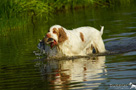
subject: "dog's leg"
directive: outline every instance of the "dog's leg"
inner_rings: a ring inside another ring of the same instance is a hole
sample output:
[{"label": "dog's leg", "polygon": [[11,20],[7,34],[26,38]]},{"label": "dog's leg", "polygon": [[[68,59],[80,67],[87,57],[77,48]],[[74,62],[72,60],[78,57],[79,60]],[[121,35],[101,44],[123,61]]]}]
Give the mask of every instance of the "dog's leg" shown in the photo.
[{"label": "dog's leg", "polygon": [[95,53],[99,53],[99,51],[97,47],[98,47],[97,44],[94,43],[93,46],[95,50]]},{"label": "dog's leg", "polygon": [[93,48],[94,48],[92,44],[90,44],[92,45],[87,48],[86,49],[86,54],[90,54],[93,53]]},{"label": "dog's leg", "polygon": [[105,46],[102,40],[102,39],[98,41],[96,41],[94,42],[94,46],[96,53],[102,53],[106,52]]}]

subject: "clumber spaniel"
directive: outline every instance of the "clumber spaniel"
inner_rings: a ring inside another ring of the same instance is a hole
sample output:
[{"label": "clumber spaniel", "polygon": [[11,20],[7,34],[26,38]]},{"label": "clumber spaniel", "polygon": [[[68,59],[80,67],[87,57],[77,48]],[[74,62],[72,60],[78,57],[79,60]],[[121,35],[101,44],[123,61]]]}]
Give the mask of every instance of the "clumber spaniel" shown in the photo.
[{"label": "clumber spaniel", "polygon": [[67,56],[84,55],[86,55],[92,53],[93,53],[93,49],[95,49],[95,52],[98,53],[104,53],[106,51],[105,46],[104,44],[101,35],[102,37],[104,27],[102,25],[101,27],[101,31],[99,31],[96,29],[92,27],[86,26],[88,27],[80,27],[72,30],[68,30],[65,28],[59,25],[56,25],[52,26],[49,30],[49,31],[46,35],[46,39],[45,39],[46,44],[50,44],[51,48],[55,49],[53,47],[56,46],[55,48],[56,51],[57,49],[57,53],[60,53]]}]

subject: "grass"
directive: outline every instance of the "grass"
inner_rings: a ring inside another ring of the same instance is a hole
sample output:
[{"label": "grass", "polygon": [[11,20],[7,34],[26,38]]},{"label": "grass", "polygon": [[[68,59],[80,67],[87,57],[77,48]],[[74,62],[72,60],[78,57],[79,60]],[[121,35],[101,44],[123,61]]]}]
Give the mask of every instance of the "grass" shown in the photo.
[{"label": "grass", "polygon": [[109,7],[119,5],[124,6],[129,5],[135,1],[133,0],[1,0],[0,3],[0,16],[1,18],[4,14],[7,18],[12,18],[12,17],[20,15],[20,14],[29,13],[29,15],[33,15],[38,16],[47,15],[47,17],[53,12],[57,10],[66,10],[64,11],[68,10],[81,8],[90,7],[100,7],[98,8],[105,7]]},{"label": "grass", "polygon": [[[73,10],[82,8],[86,8],[90,7],[95,8],[95,7],[99,8],[108,7],[125,6],[132,5],[130,4],[134,2],[134,0],[1,0],[0,3],[0,36],[2,35],[6,36],[11,29],[14,30],[18,29],[20,27],[25,24],[27,24],[27,21],[32,21],[33,24],[35,17],[45,17],[48,23],[49,17],[51,17],[53,13],[55,13],[59,11],[64,11],[64,12],[69,10]],[[28,17],[27,18],[31,20],[22,20],[22,16],[24,18]]]}]

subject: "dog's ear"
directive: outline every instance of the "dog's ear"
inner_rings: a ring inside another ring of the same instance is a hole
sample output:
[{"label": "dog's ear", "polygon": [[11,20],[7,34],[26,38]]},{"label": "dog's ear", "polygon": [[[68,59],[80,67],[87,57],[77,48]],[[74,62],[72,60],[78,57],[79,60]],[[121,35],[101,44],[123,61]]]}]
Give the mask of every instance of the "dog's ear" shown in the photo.
[{"label": "dog's ear", "polygon": [[66,34],[66,33],[62,27],[58,29],[59,31],[58,42],[61,43],[62,43],[68,39],[67,35]]}]

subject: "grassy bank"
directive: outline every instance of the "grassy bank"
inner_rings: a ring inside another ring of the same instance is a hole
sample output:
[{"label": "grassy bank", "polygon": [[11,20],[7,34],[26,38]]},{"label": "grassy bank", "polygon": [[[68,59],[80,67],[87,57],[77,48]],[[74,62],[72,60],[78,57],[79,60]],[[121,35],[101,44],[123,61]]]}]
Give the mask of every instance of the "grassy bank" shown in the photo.
[{"label": "grassy bank", "polygon": [[118,5],[124,6],[129,5],[135,1],[136,0],[1,0],[0,3],[0,17],[12,18],[13,17],[21,15],[25,13],[29,13],[29,15],[34,15],[36,16],[40,15],[44,15],[43,14],[48,16],[49,15],[53,12],[55,11],[62,10],[68,10],[81,8],[90,7],[100,7],[98,8],[105,7],[113,7],[117,5],[120,6]]},{"label": "grassy bank", "polygon": [[45,21],[48,21],[49,17],[51,17],[52,14],[57,12],[60,11],[64,11],[74,10],[82,8],[86,8],[90,7],[95,8],[95,7],[99,8],[108,7],[125,6],[131,5],[135,0],[1,0],[0,3],[0,35],[3,35],[5,36],[9,33],[6,33],[12,30],[15,30],[19,28],[25,24],[27,24],[28,21],[34,22],[35,17],[44,17],[46,18]]}]

